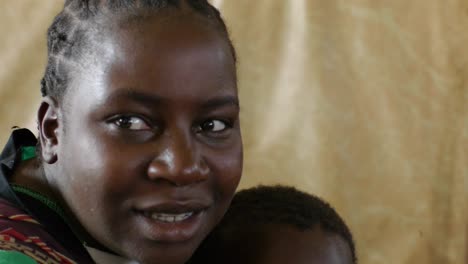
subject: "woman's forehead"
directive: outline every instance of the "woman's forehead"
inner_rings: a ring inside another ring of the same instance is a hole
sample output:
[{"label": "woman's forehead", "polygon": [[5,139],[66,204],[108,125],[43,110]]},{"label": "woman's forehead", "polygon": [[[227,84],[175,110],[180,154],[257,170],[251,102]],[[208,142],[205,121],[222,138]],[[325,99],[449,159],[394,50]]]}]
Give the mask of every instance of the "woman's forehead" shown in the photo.
[{"label": "woman's forehead", "polygon": [[228,94],[237,96],[237,86],[235,63],[228,44],[222,35],[212,29],[205,27],[190,17],[172,23],[168,23],[166,27],[161,26],[157,20],[147,20],[136,30],[122,30],[115,32],[100,44],[101,53],[96,55],[100,59],[92,58],[97,64],[90,63],[81,76],[75,78],[80,89],[88,87],[86,94],[93,93],[95,98],[104,98],[120,89],[140,90],[144,93],[157,93],[159,97],[167,94],[171,96],[188,97],[196,95],[220,93],[224,95]]},{"label": "woman's forehead", "polygon": [[202,45],[206,45],[212,43],[223,43],[228,49],[225,51],[229,51],[229,40],[218,28],[214,26],[212,21],[195,13],[183,13],[175,15],[151,16],[126,26],[110,32],[111,41],[119,45],[124,49],[129,49],[133,52],[144,52],[151,48],[158,49],[162,46],[173,46],[175,49],[197,44]]}]

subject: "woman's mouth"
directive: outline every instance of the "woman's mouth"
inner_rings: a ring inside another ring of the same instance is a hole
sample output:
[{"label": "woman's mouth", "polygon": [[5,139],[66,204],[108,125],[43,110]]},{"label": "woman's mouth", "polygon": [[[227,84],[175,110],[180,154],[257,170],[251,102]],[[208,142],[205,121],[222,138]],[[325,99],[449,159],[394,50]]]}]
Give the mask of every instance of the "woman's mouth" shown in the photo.
[{"label": "woman's mouth", "polygon": [[154,212],[153,213],[149,212],[143,212],[144,216],[152,219],[155,220],[163,222],[170,223],[180,222],[185,220],[191,217],[194,213],[192,210],[191,212],[187,212],[179,214],[160,213]]},{"label": "woman's mouth", "polygon": [[195,236],[208,220],[206,216],[206,213],[209,208],[208,204],[181,204],[175,203],[177,204],[159,204],[155,206],[134,210],[137,217],[137,225],[135,226],[143,236],[153,241],[156,241],[162,243],[177,243],[189,240]]}]

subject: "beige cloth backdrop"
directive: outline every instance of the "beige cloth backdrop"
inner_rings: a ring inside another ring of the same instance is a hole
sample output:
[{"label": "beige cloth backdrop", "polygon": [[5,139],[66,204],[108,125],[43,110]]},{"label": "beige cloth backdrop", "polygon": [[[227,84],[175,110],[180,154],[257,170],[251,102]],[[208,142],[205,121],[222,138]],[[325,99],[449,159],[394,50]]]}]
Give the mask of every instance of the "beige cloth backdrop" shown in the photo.
[{"label": "beige cloth backdrop", "polygon": [[[412,263],[457,264],[467,263],[468,117],[468,0],[458,0],[213,0],[223,11],[239,54],[240,87],[246,163],[241,188],[259,184],[280,183],[294,185],[303,190],[320,195],[333,204],[351,227],[357,242],[360,264]],[[39,99],[39,82],[44,69],[45,55],[45,31],[63,1],[56,0],[5,0],[0,2],[0,108],[1,114],[0,141],[4,143],[12,125],[35,127],[34,114]]]}]

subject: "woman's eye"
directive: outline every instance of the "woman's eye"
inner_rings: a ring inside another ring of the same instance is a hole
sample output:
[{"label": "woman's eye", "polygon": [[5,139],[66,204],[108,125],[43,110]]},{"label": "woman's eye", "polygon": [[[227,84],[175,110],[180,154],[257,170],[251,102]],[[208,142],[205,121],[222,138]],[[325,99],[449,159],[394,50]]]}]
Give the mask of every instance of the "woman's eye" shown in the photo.
[{"label": "woman's eye", "polygon": [[208,120],[201,124],[200,129],[201,127],[201,131],[210,132],[221,132],[227,129],[229,126],[226,122],[219,120]]},{"label": "woman's eye", "polygon": [[141,118],[134,116],[120,116],[113,120],[112,122],[120,128],[131,130],[146,130],[151,129],[147,122],[145,121]]}]

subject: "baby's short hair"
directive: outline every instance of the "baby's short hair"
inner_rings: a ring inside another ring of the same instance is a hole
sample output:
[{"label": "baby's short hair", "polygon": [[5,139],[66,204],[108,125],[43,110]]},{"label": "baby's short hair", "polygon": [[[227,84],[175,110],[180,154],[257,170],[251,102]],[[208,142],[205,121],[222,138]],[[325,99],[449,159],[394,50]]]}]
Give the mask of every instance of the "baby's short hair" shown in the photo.
[{"label": "baby's short hair", "polygon": [[216,248],[221,236],[226,233],[233,234],[247,230],[254,230],[260,226],[271,224],[281,224],[293,226],[301,230],[311,229],[318,226],[325,231],[337,235],[346,241],[350,248],[352,256],[353,263],[356,263],[357,259],[355,252],[355,245],[351,232],[343,220],[333,208],[329,204],[318,197],[298,190],[292,187],[278,185],[276,186],[260,186],[240,191],[236,194],[228,211],[221,222],[209,236],[202,245],[196,254],[197,255],[211,254],[210,249]]}]

